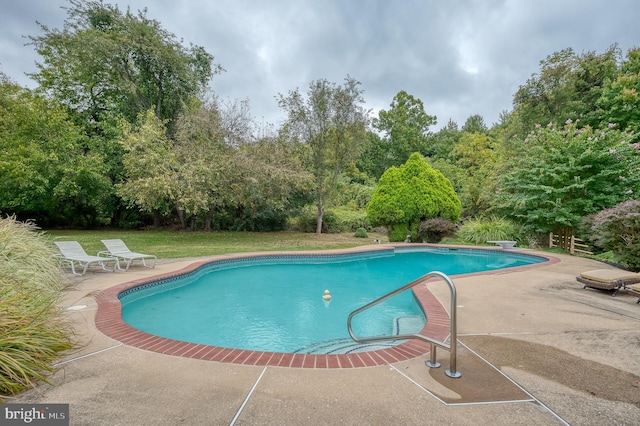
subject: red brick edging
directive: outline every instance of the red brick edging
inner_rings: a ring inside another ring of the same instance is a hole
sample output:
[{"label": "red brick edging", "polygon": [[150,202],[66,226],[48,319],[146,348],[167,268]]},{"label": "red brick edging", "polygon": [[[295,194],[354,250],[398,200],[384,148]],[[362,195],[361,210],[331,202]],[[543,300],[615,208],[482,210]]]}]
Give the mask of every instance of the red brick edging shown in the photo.
[{"label": "red brick edging", "polygon": [[[422,356],[430,351],[430,343],[415,339],[392,347],[372,351],[344,354],[299,354],[235,349],[178,341],[149,334],[132,327],[122,320],[122,305],[117,295],[126,290],[150,282],[185,274],[215,260],[208,260],[194,263],[178,271],[124,283],[102,291],[96,297],[98,308],[95,320],[96,327],[104,334],[124,344],[146,350],[164,354],[205,360],[247,365],[304,368],[352,368],[385,365]],[[442,342],[449,336],[450,318],[447,311],[426,286],[418,285],[412,288],[427,317],[427,323],[419,333]],[[231,258],[250,257],[246,254],[232,256]],[[260,255],[273,255],[273,253],[261,253]],[[526,267],[508,269],[511,271]],[[554,258],[548,258],[552,263]]]}]

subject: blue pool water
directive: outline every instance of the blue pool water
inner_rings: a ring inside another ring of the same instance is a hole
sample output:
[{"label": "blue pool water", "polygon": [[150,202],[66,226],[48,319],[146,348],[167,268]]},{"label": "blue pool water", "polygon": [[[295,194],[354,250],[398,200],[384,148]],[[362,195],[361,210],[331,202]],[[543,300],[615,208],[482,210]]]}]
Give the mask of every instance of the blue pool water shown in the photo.
[{"label": "blue pool water", "polygon": [[[341,342],[349,339],[346,324],[349,313],[378,297],[434,270],[453,275],[519,266],[542,262],[543,258],[515,253],[483,250],[409,249],[390,250],[342,255],[256,257],[249,259],[212,263],[182,278],[147,284],[144,289],[133,288],[120,295],[123,319],[131,326],[151,334],[176,340],[226,347],[264,351],[326,353],[323,342]],[[425,324],[425,317],[412,292],[408,290],[355,317],[352,325],[357,336],[365,336],[417,333]],[[327,288],[332,296],[331,302],[324,301],[322,295]]]}]

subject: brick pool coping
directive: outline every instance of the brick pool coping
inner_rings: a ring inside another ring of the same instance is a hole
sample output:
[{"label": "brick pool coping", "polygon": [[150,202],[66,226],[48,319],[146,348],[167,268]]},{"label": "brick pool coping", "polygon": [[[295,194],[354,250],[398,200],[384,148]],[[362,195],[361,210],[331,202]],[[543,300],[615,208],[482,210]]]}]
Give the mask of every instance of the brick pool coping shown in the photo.
[{"label": "brick pool coping", "polygon": [[[423,356],[429,352],[431,345],[425,341],[414,339],[392,347],[372,351],[342,354],[301,354],[234,349],[202,344],[184,342],[157,336],[141,331],[125,323],[122,317],[122,304],[117,296],[124,291],[148,283],[182,275],[217,261],[274,256],[346,254],[369,253],[376,250],[387,250],[401,246],[385,246],[377,248],[355,249],[306,252],[280,252],[246,253],[212,257],[206,260],[195,262],[180,270],[128,282],[106,289],[96,295],[98,309],[95,320],[96,327],[104,334],[126,345],[163,354],[218,362],[259,366],[271,366],[295,368],[354,368],[384,365]],[[439,341],[445,341],[449,335],[450,317],[445,308],[425,285],[417,285],[412,289],[427,317],[427,322],[420,334]],[[470,274],[456,275],[457,278],[479,275],[514,272],[559,262],[557,258],[545,255],[535,254],[548,260],[537,264]]]}]

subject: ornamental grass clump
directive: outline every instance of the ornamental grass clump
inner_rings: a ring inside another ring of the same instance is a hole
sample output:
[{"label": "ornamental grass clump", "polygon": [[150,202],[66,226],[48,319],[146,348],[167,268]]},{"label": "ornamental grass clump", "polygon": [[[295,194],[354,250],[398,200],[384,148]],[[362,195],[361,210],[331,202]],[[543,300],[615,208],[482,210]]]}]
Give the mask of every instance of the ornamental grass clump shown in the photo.
[{"label": "ornamental grass clump", "polygon": [[467,220],[458,230],[456,236],[460,239],[466,242],[478,245],[483,244],[489,241],[519,240],[521,236],[520,227],[509,220],[502,217],[492,216],[488,218],[475,218]]},{"label": "ornamental grass clump", "polygon": [[53,370],[53,362],[60,353],[73,347],[72,337],[73,333],[70,324],[63,315],[58,303],[61,292],[65,287],[51,249],[44,236],[36,231],[33,224],[19,222],[12,218],[0,219],[0,402],[3,395],[9,395],[33,386],[38,382],[47,382],[47,377]]}]

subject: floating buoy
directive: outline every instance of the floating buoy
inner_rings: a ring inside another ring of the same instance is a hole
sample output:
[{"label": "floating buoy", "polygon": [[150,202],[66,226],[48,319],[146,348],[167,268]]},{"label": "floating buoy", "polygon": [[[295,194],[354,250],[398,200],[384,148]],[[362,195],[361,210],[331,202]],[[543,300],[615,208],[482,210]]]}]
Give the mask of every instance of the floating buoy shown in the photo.
[{"label": "floating buoy", "polygon": [[325,290],[323,296],[322,295],[323,300],[327,301],[331,300],[332,297],[329,291],[330,290]]}]

